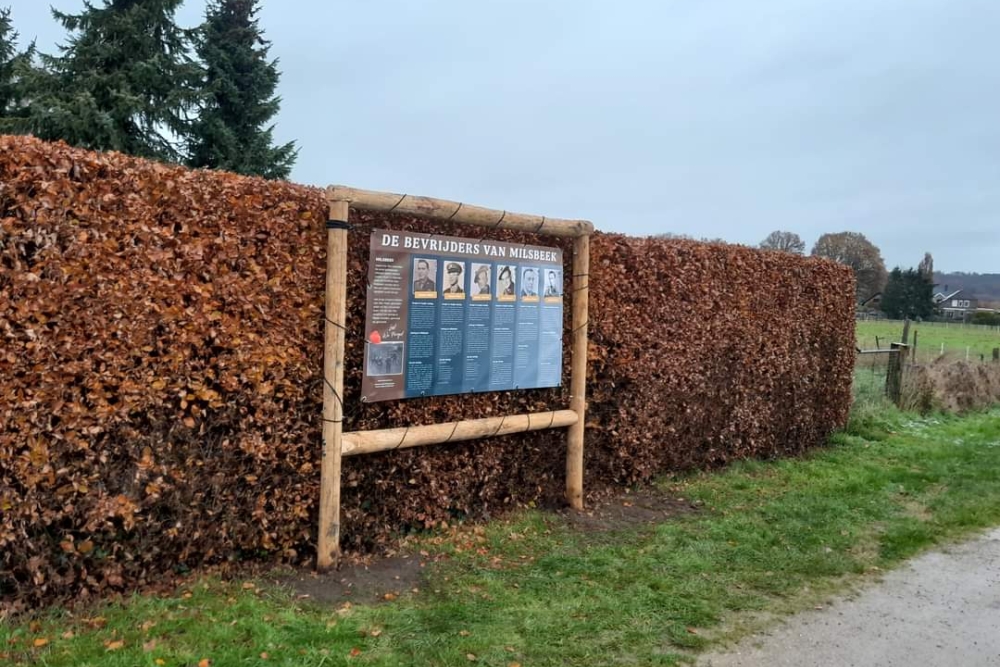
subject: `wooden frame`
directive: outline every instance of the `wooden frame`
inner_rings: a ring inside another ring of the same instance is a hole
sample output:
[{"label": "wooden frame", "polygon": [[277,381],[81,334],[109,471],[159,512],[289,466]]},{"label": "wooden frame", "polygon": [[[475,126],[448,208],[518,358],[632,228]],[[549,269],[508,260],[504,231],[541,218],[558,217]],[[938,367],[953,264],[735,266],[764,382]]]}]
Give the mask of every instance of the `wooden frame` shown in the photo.
[{"label": "wooden frame", "polygon": [[[501,211],[432,198],[362,190],[340,186],[330,186],[326,193],[329,209],[325,306],[323,422],[323,443],[317,559],[317,570],[324,571],[338,564],[340,553],[340,497],[342,457],[396,449],[491,437],[551,428],[568,428],[566,497],[571,508],[583,509],[583,480],[589,275],[589,236],[594,230],[593,224],[584,220],[568,220]],[[544,235],[574,238],[572,315],[571,402],[569,409],[376,431],[343,433],[343,385],[346,309],[347,224],[350,208],[410,214],[430,219],[497,229],[509,229]]]}]

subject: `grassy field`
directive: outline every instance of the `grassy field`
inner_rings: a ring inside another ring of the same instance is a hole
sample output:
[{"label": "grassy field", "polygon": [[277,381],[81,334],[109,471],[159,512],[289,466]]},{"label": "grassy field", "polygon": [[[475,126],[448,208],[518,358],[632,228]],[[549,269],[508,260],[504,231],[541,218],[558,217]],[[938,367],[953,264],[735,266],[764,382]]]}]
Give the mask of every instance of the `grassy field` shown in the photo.
[{"label": "grassy field", "polygon": [[925,548],[1000,523],[1000,411],[964,417],[917,418],[897,412],[857,410],[849,432],[836,436],[830,446],[799,459],[735,464],[725,471],[664,479],[660,491],[701,508],[659,524],[642,525],[611,533],[584,532],[554,514],[529,510],[508,521],[462,530],[451,536],[422,538],[418,546],[429,563],[418,589],[387,602],[325,607],[299,600],[287,591],[264,583],[201,580],[167,597],[137,596],[124,603],[45,615],[0,626],[0,661],[16,665],[413,665],[539,665],[682,664],[704,647],[731,639],[776,615],[823,603],[826,596],[869,578]]},{"label": "grassy field", "polygon": [[[985,355],[990,360],[994,348],[1000,347],[1000,328],[956,323],[923,322],[911,324],[911,343],[913,333],[918,332],[917,352],[919,361],[927,360],[940,354],[943,346],[946,354],[951,357],[964,359],[968,348],[970,358],[978,360],[980,355]],[[897,321],[858,321],[857,326],[857,345],[863,349],[875,349],[877,336],[882,348],[887,348],[891,342],[900,342],[904,323]]]}]

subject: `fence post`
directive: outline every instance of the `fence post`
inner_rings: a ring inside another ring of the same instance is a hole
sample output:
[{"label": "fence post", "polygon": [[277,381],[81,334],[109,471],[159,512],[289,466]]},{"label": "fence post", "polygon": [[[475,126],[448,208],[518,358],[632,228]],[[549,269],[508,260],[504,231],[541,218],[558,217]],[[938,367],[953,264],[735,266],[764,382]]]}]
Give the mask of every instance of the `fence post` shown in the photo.
[{"label": "fence post", "polygon": [[583,235],[575,238],[573,252],[573,293],[571,301],[572,314],[571,409],[578,414],[578,421],[570,426],[568,433],[566,468],[566,498],[572,509],[583,510],[584,441],[586,402],[586,375],[588,351],[589,258],[590,236]]},{"label": "fence post", "polygon": [[[913,339],[912,348],[910,354],[911,359],[915,363],[919,363],[917,356],[918,342],[918,338],[919,330],[915,330],[913,334]],[[906,343],[905,339],[903,342]]]},{"label": "fence post", "polygon": [[1000,362],[1000,348],[994,348],[992,353],[992,357],[994,362]]},{"label": "fence post", "polygon": [[905,318],[904,321],[902,336],[901,341],[904,345],[909,343],[910,322],[910,318]]},{"label": "fence post", "polygon": [[891,343],[887,369],[886,384],[886,392],[889,399],[899,407],[902,399],[902,386],[903,360],[907,352],[907,345],[899,343]]},{"label": "fence post", "polygon": [[323,572],[335,566],[340,557],[340,521],[344,360],[346,313],[347,237],[349,206],[347,201],[334,201],[329,204],[329,215],[327,223],[327,266],[325,300],[325,319],[323,374],[323,416],[322,433],[323,439],[317,556],[317,570]]}]

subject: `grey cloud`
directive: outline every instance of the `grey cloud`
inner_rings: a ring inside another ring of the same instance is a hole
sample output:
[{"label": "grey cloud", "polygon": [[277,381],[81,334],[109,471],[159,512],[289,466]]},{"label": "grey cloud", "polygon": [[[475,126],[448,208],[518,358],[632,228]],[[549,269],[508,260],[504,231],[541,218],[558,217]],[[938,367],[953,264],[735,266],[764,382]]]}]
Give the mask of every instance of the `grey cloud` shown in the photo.
[{"label": "grey cloud", "polygon": [[[283,71],[278,139],[297,139],[303,148],[293,179],[314,185],[333,183],[433,195],[526,212],[591,218],[603,229],[638,234],[665,232],[724,238],[754,245],[776,227],[798,232],[810,245],[824,231],[860,230],[880,246],[888,264],[915,265],[928,249],[941,270],[1000,271],[1000,235],[994,232],[1000,199],[1000,130],[997,126],[1000,5],[990,0],[791,0],[551,1],[280,2],[265,2],[261,19]],[[16,26],[46,48],[62,35],[33,0],[13,0]],[[200,19],[203,3],[189,0],[180,19],[190,26]],[[81,3],[55,0],[69,10]]]}]

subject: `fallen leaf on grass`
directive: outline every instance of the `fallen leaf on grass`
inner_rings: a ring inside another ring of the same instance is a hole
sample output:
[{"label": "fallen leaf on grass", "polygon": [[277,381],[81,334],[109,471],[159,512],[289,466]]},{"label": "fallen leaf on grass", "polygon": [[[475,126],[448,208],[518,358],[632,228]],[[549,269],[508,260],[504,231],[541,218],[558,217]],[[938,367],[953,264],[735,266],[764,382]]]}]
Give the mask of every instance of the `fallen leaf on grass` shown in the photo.
[{"label": "fallen leaf on grass", "polygon": [[211,663],[211,659],[203,658],[205,659],[201,659],[198,663],[198,667],[210,667]]},{"label": "fallen leaf on grass", "polygon": [[158,658],[154,660],[154,664],[160,667],[161,667],[167,663],[162,658]]},{"label": "fallen leaf on grass", "polygon": [[463,637],[466,637],[471,635],[470,631],[464,630],[460,630],[458,634]]},{"label": "fallen leaf on grass", "polygon": [[356,657],[361,656],[362,652],[359,648],[355,647],[353,647],[350,651],[349,655],[351,656],[349,657]]},{"label": "fallen leaf on grass", "polygon": [[71,631],[67,631],[62,634],[62,638],[65,639],[71,639],[75,636],[73,632]]},{"label": "fallen leaf on grass", "polygon": [[396,599],[397,595],[393,593],[388,593],[384,594],[383,599],[387,601],[392,601]]},{"label": "fallen leaf on grass", "polygon": [[157,640],[153,639],[148,642],[143,643],[143,652],[149,652],[155,650],[157,644]]},{"label": "fallen leaf on grass", "polygon": [[46,646],[50,641],[46,638],[36,638],[33,643],[35,648],[40,648]]},{"label": "fallen leaf on grass", "polygon": [[467,660],[471,662],[471,661],[475,661],[477,660],[477,656],[475,654],[469,653],[466,656]]},{"label": "fallen leaf on grass", "polygon": [[262,660],[266,660],[269,658],[269,654],[267,652],[263,652],[259,655]]},{"label": "fallen leaf on grass", "polygon": [[123,648],[125,644],[124,640],[109,640],[104,642],[104,645],[107,651],[115,651],[119,650]]}]

